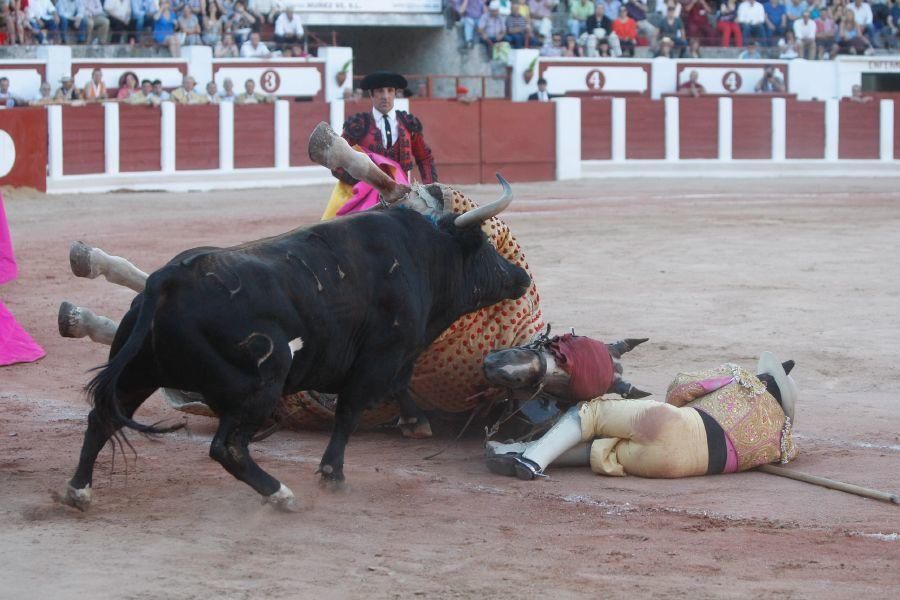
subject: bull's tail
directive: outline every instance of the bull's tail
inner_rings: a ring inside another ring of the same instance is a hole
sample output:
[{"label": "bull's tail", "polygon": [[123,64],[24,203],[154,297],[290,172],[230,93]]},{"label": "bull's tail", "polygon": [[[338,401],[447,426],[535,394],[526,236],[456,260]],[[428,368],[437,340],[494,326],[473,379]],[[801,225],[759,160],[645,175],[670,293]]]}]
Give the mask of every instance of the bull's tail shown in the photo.
[{"label": "bull's tail", "polygon": [[126,426],[142,433],[155,434],[167,433],[182,428],[183,424],[165,427],[139,423],[124,413],[117,392],[119,380],[126,368],[142,349],[147,338],[150,334],[156,309],[159,288],[166,275],[162,271],[152,275],[147,281],[137,318],[124,344],[110,361],[99,368],[99,373],[87,384],[86,389],[94,410],[94,419],[111,434]]}]

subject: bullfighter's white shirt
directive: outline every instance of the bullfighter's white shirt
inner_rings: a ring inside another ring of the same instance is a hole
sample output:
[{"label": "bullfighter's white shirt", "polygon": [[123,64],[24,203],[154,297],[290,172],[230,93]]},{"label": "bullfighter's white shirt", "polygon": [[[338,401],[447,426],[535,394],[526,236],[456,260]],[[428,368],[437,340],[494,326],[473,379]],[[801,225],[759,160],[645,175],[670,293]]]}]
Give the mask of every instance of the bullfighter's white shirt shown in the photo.
[{"label": "bullfighter's white shirt", "polygon": [[[382,143],[387,147],[387,140],[385,124],[384,120],[385,114],[380,112],[378,109],[373,107],[372,113],[376,124],[381,133]],[[397,133],[398,131],[396,113],[396,109],[392,108],[386,115],[390,124],[392,135],[392,141],[394,144],[397,140]]]}]

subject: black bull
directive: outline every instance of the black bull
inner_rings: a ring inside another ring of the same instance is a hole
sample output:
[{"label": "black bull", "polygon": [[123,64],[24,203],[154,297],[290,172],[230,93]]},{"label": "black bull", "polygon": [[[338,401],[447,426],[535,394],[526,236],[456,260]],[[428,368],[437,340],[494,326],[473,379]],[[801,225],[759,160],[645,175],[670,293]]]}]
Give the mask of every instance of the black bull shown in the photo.
[{"label": "black bull", "polygon": [[[82,509],[89,505],[93,467],[100,449],[123,426],[151,434],[175,430],[134,422],[133,413],[157,388],[168,387],[201,393],[221,419],[209,452],[226,470],[283,509],[294,505],[293,493],[251,460],[248,442],[268,418],[282,395],[304,390],[338,393],[335,427],[318,469],[324,480],[342,481],[345,446],[364,408],[385,398],[397,399],[409,417],[417,411],[407,389],[416,358],[457,318],[474,310],[523,295],[530,282],[527,272],[502,258],[479,228],[484,215],[474,220],[448,216],[434,223],[413,210],[395,208],[366,212],[232,248],[200,248],[184,252],[148,278],[145,291],[137,296],[114,337],[109,361],[87,387],[93,404],[76,473],[68,485],[67,500]],[[494,215],[508,203],[509,199],[495,203]]]}]

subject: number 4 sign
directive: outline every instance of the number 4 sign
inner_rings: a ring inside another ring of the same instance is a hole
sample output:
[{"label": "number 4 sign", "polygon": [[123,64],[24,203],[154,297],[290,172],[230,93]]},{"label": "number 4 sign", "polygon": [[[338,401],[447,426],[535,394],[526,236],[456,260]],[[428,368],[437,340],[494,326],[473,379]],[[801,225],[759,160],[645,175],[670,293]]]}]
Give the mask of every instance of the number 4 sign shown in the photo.
[{"label": "number 4 sign", "polygon": [[588,72],[585,81],[588,89],[597,90],[601,90],[605,84],[605,77],[600,69],[593,69]]}]

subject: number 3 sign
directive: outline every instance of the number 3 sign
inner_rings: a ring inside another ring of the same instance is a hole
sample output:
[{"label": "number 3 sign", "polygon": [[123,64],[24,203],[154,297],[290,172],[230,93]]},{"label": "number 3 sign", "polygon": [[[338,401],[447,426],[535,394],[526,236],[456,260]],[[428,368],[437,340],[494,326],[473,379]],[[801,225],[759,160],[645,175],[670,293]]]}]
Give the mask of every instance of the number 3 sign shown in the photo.
[{"label": "number 3 sign", "polygon": [[265,92],[271,94],[278,90],[280,86],[280,75],[274,70],[270,69],[262,72],[260,79],[260,86]]}]

